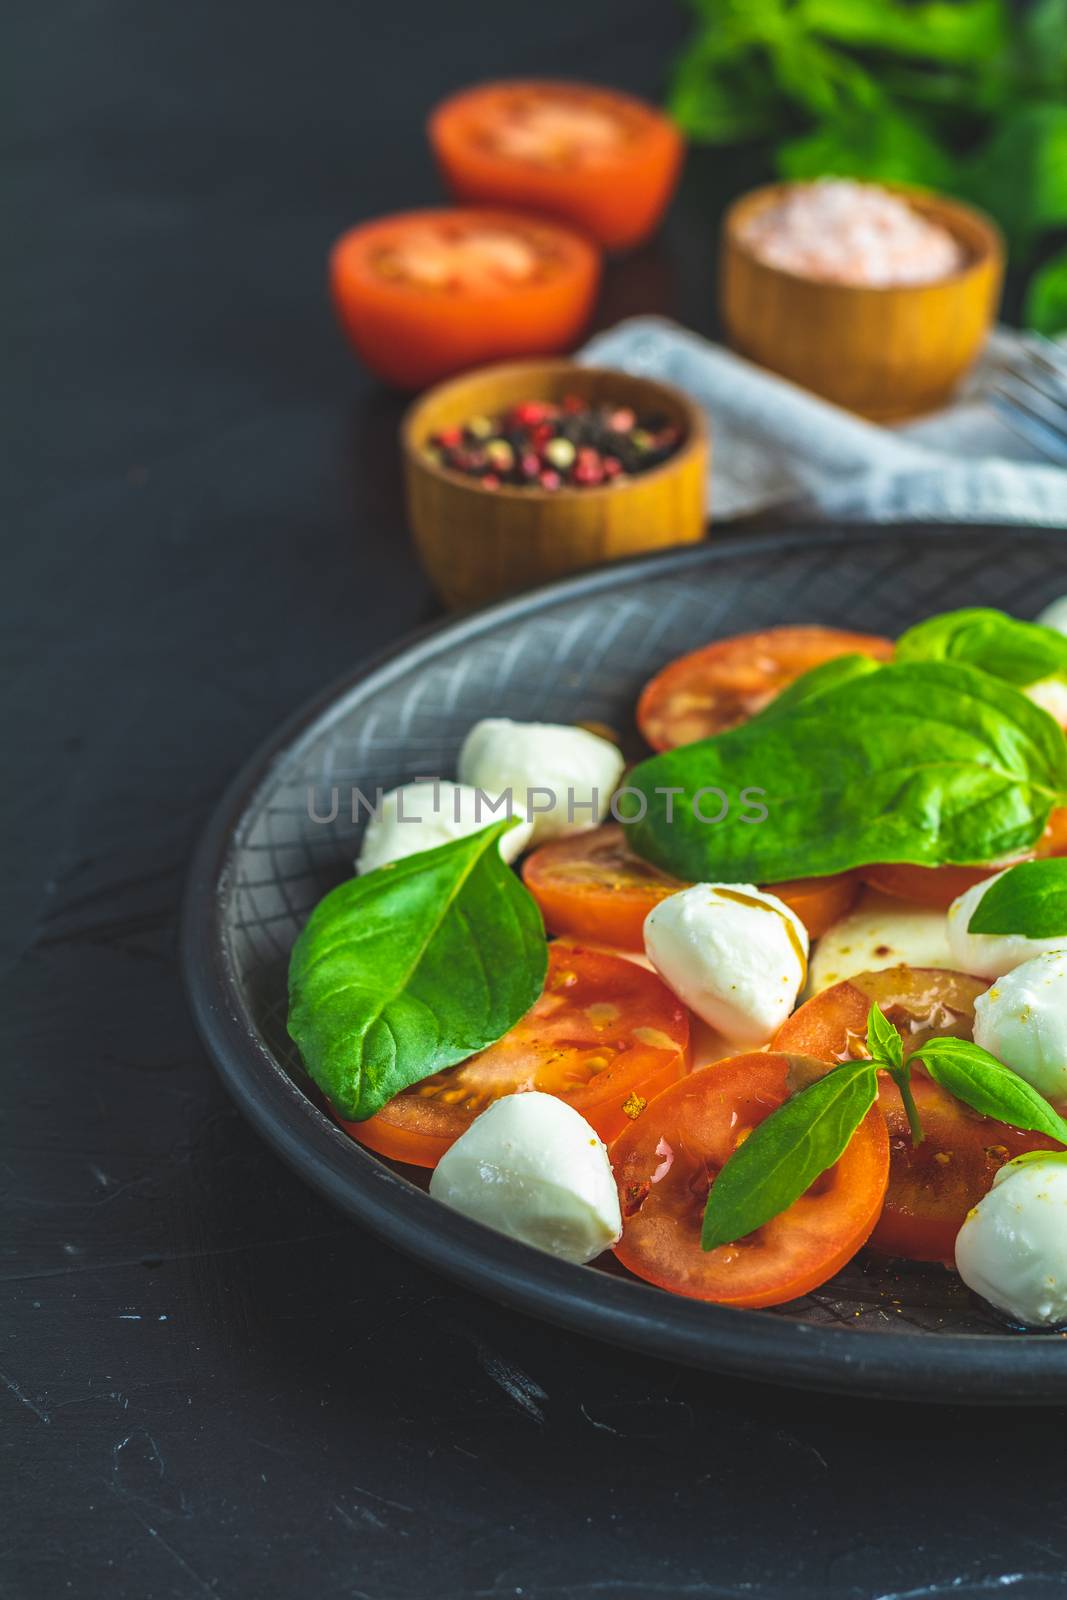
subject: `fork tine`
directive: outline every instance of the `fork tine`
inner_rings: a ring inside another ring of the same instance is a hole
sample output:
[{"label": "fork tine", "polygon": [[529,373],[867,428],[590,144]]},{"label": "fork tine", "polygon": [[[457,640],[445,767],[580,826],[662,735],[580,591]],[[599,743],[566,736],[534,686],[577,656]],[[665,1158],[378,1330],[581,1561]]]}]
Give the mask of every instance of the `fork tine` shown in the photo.
[{"label": "fork tine", "polygon": [[1010,428],[1035,448],[1047,459],[1059,464],[1067,463],[1067,432],[1059,431],[1018,399],[1016,395],[997,385],[990,391],[989,404]]}]

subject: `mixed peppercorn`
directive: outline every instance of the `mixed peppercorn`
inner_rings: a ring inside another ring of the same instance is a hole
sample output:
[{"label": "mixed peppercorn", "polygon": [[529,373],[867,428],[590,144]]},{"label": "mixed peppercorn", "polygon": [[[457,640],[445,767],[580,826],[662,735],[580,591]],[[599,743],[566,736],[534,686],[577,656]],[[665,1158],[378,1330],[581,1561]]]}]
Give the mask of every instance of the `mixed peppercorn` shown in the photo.
[{"label": "mixed peppercorn", "polygon": [[592,404],[577,396],[567,396],[559,403],[537,400],[524,401],[495,416],[477,416],[431,435],[424,448],[425,456],[434,463],[478,480],[483,488],[491,490],[504,486],[548,489],[600,487],[632,477],[659,465],[675,452],[681,440],[681,429],[661,415],[638,416],[632,408],[622,405]]}]

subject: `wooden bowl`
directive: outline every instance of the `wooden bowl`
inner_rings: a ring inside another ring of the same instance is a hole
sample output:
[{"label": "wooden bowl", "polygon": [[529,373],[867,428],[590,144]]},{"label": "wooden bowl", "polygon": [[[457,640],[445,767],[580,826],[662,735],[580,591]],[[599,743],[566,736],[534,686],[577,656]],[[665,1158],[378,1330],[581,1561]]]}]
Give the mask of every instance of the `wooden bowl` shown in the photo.
[{"label": "wooden bowl", "polygon": [[[487,367],[441,384],[420,398],[407,413],[402,429],[408,511],[418,551],[431,581],[449,608],[469,607],[605,561],[702,539],[706,523],[706,485],[710,448],[706,421],[700,408],[678,389],[620,371],[587,367],[563,360],[525,362]],[[433,463],[423,453],[430,435],[479,415],[494,415],[525,399],[561,401],[567,394],[664,415],[682,429],[682,441],[673,457],[646,472],[600,488],[547,490],[507,486],[488,491],[471,478]]]},{"label": "wooden bowl", "polygon": [[936,282],[892,287],[855,286],[818,281],[759,261],[742,235],[754,214],[778,202],[792,185],[774,184],[750,192],[735,202],[724,217],[719,282],[720,312],[731,344],[743,355],[842,406],[878,421],[902,418],[938,407],[947,397],[980,352],[997,311],[1003,269],[1003,243],[994,223],[957,200],[888,184],[925,217],[944,226],[964,247],[968,260],[958,272]]}]

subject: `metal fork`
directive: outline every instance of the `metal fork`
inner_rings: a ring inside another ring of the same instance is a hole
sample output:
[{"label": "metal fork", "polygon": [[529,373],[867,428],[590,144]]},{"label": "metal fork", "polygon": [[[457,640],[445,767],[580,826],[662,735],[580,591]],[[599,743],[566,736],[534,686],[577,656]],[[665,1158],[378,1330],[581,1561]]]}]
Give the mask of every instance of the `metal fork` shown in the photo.
[{"label": "metal fork", "polygon": [[1037,334],[1026,334],[1016,354],[1001,363],[988,392],[988,401],[1005,423],[1047,458],[1059,464],[1067,463],[1067,347]]}]

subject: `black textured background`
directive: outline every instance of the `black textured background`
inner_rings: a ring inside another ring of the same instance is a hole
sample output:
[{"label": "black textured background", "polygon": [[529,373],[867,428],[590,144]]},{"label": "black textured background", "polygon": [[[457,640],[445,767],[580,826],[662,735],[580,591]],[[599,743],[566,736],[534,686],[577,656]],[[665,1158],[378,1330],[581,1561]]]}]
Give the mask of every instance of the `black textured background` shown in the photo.
[{"label": "black textured background", "polygon": [[[644,1600],[648,1597],[1044,1596],[1065,1586],[1063,1417],[846,1404],[696,1376],[595,1346],[500,1311],[395,1256],[324,1207],[256,1140],[227,1102],[190,1028],[175,969],[176,904],[191,843],[234,765],[308,692],[430,613],[400,519],[393,434],[400,407],[365,380],[336,339],[321,289],[324,249],[352,219],[438,195],[418,123],[431,100],[468,79],[497,71],[571,71],[656,93],[682,23],[666,0],[370,5],[341,0],[12,0],[5,149],[6,499],[5,736],[3,926],[3,1505],[4,1594],[152,1600],[316,1594],[327,1600]],[[701,329],[711,324],[711,242],[723,197],[750,177],[742,160],[709,154],[693,164],[663,243],[611,272],[602,317],[670,308]]]}]

